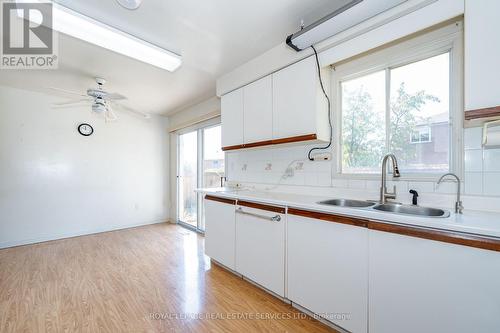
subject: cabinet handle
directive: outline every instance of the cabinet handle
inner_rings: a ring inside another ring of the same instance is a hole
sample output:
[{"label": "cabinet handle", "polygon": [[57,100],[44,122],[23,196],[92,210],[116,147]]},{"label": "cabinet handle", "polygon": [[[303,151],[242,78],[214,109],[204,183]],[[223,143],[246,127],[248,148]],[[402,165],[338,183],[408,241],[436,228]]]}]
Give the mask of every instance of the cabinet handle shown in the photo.
[{"label": "cabinet handle", "polygon": [[268,220],[273,222],[277,222],[281,221],[281,217],[280,215],[276,215],[272,217],[267,216],[253,213],[243,211],[243,210],[241,207],[237,209],[236,212],[237,213],[244,215],[252,216],[258,218]]}]

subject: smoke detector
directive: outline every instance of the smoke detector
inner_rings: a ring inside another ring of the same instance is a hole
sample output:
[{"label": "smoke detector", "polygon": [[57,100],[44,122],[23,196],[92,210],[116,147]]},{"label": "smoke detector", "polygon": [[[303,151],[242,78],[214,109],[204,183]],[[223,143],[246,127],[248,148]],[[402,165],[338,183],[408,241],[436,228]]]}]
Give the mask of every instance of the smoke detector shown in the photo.
[{"label": "smoke detector", "polygon": [[141,5],[142,1],[143,0],[116,0],[121,6],[125,8],[130,10],[134,10],[138,8]]}]

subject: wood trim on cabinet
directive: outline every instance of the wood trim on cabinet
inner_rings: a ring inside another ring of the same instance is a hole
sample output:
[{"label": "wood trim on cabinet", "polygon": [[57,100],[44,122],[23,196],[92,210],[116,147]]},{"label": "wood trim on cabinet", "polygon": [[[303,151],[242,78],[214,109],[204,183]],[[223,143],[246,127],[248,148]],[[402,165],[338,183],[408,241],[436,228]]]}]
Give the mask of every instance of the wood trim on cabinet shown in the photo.
[{"label": "wood trim on cabinet", "polygon": [[484,109],[469,110],[465,112],[465,120],[472,120],[476,119],[493,117],[500,116],[500,106],[494,106],[496,107],[482,108]]},{"label": "wood trim on cabinet", "polygon": [[283,144],[297,142],[317,140],[317,134],[306,134],[308,135],[303,135],[291,137],[276,139],[260,141],[244,144],[230,146],[222,147],[223,151],[258,147],[266,146]]},{"label": "wood trim on cabinet", "polygon": [[485,236],[470,234],[454,231],[439,230],[430,228],[409,226],[395,224],[388,222],[383,222],[367,220],[327,213],[317,212],[293,208],[288,208],[288,214],[317,219],[325,221],[363,227],[373,230],[397,234],[413,237],[437,241],[454,244],[471,247],[500,252],[500,238],[494,238]]},{"label": "wood trim on cabinet", "polygon": [[261,141],[244,144],[244,148],[251,148],[265,146],[274,145],[273,140],[264,140],[266,141]]},{"label": "wood trim on cabinet", "polygon": [[317,140],[317,135],[315,134],[306,134],[308,135],[303,135],[291,137],[276,139],[271,140],[272,142],[272,144],[283,144],[297,142],[308,141]]},{"label": "wood trim on cabinet", "polygon": [[273,206],[269,205],[252,202],[246,201],[242,201],[238,200],[238,205],[258,209],[274,212],[278,213],[285,214],[286,210],[284,207]]},{"label": "wood trim on cabinet", "polygon": [[205,199],[208,200],[215,201],[228,204],[234,205],[236,204],[236,200],[232,199],[223,198],[215,196],[209,195],[205,195]]},{"label": "wood trim on cabinet", "polygon": [[232,150],[242,149],[245,148],[245,145],[241,144],[240,145],[236,145],[223,147],[222,148],[223,151]]},{"label": "wood trim on cabinet", "polygon": [[351,225],[361,227],[367,227],[369,222],[368,220],[359,219],[355,218],[338,215],[327,213],[316,212],[299,209],[293,208],[288,208],[288,214],[296,215],[304,217],[317,219],[325,221],[338,223]]},{"label": "wood trim on cabinet", "polygon": [[445,231],[432,229],[398,225],[381,222],[369,221],[368,228],[374,230],[398,234],[413,237],[449,243],[471,247],[495,251],[500,251],[500,239],[497,239],[484,236],[463,233],[451,231]]}]

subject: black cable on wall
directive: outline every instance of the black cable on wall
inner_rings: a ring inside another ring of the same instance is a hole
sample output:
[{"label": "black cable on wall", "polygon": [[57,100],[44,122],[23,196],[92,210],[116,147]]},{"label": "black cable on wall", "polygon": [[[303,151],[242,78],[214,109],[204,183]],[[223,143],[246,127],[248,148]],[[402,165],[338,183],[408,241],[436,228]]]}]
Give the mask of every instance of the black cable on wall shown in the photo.
[{"label": "black cable on wall", "polygon": [[327,101],[328,107],[328,119],[330,131],[330,137],[329,142],[326,146],[322,147],[315,147],[309,150],[308,155],[308,159],[311,161],[315,160],[311,157],[311,153],[316,150],[324,150],[328,149],[332,145],[333,137],[333,128],[331,118],[331,104],[330,99],[327,94],[324,87],[321,72],[319,60],[317,52],[314,46],[312,44],[311,46],[312,50],[314,51],[316,62],[319,80],[322,91]]}]

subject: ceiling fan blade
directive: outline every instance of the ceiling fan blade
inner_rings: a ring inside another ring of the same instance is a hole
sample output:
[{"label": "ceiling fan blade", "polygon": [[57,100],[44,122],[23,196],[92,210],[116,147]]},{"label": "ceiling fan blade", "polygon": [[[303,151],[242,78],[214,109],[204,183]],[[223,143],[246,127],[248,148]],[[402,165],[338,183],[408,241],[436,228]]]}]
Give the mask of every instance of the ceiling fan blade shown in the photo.
[{"label": "ceiling fan blade", "polygon": [[78,107],[87,107],[90,105],[86,104],[74,104],[72,105],[55,106],[52,106],[53,109],[63,109],[67,108],[66,109]]},{"label": "ceiling fan blade", "polygon": [[116,93],[109,93],[105,95],[105,99],[108,100],[123,100],[127,99],[126,97],[120,94]]},{"label": "ceiling fan blade", "polygon": [[151,118],[151,115],[147,113],[141,112],[131,108],[125,106],[117,103],[113,103],[113,105],[123,110],[133,113],[137,115],[139,115],[147,119]]},{"label": "ceiling fan blade", "polygon": [[85,94],[64,89],[55,87],[48,87],[48,89],[50,89],[61,92],[68,94],[76,95],[78,96],[87,97],[87,95]]},{"label": "ceiling fan blade", "polygon": [[65,102],[57,103],[53,103],[52,106],[55,107],[68,107],[73,106],[84,103],[87,103],[92,102],[88,99],[81,99],[79,100],[74,100]]},{"label": "ceiling fan blade", "polygon": [[105,122],[111,121],[115,121],[119,119],[118,118],[115,113],[114,113],[112,108],[110,104],[108,104],[106,108],[106,112],[104,114]]}]

